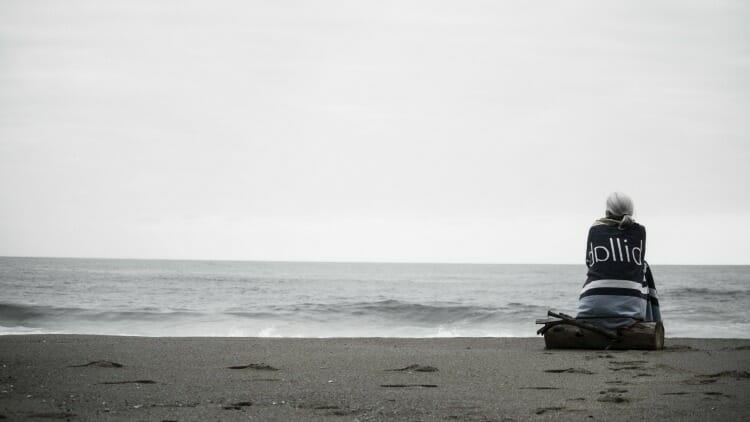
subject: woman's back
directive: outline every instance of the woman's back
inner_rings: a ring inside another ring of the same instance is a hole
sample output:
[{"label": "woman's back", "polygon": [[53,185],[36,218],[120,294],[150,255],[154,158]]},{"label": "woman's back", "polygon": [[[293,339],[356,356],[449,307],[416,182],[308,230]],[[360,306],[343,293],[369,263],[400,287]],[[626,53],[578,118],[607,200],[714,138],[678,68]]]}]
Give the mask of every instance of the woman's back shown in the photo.
[{"label": "woman's back", "polygon": [[605,218],[596,221],[589,231],[587,245],[586,263],[588,267],[588,275],[587,282],[598,279],[622,279],[636,281],[643,281],[646,233],[644,227],[634,222],[626,226],[620,227],[621,221],[609,218]]},{"label": "woman's back", "polygon": [[627,326],[646,319],[650,292],[656,301],[656,289],[651,292],[645,278],[648,267],[645,260],[646,244],[646,232],[644,227],[632,220],[633,208],[631,199],[620,193],[611,194],[607,201],[607,217],[597,220],[589,230],[586,251],[587,278],[579,297],[577,318],[588,319],[594,323],[611,328]]}]

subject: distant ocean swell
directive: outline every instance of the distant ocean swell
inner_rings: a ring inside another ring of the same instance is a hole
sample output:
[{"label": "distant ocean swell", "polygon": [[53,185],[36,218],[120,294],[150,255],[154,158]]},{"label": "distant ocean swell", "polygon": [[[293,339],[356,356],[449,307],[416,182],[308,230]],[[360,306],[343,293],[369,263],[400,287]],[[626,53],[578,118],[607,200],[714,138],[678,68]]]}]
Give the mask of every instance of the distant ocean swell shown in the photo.
[{"label": "distant ocean swell", "polygon": [[716,288],[682,288],[678,289],[670,290],[670,297],[674,298],[693,297],[699,297],[707,299],[722,298],[730,299],[741,298],[750,298],[750,290],[714,289]]},{"label": "distant ocean swell", "polygon": [[[67,332],[71,330],[80,331],[88,327],[95,333],[110,331],[114,327],[134,335],[168,335],[181,325],[191,326],[195,332],[205,335],[230,335],[229,331],[217,330],[217,323],[230,324],[233,331],[259,336],[268,335],[293,336],[295,332],[307,332],[313,337],[316,333],[304,330],[314,327],[318,334],[325,336],[325,326],[335,327],[348,326],[352,329],[358,327],[363,332],[383,335],[385,327],[410,328],[429,336],[429,329],[436,335],[449,332],[461,336],[461,327],[475,336],[483,327],[490,336],[495,328],[507,321],[517,321],[544,314],[547,310],[539,306],[514,303],[499,307],[471,306],[448,302],[427,304],[411,303],[395,300],[336,304],[304,303],[270,307],[253,311],[231,308],[218,312],[204,312],[182,309],[156,309],[152,307],[123,310],[99,310],[95,309],[0,303],[0,334],[23,332]],[[204,324],[203,328],[194,326]]]},{"label": "distant ocean swell", "polygon": [[[548,309],[574,314],[586,267],[582,265],[389,264],[132,260],[0,257],[0,334],[49,333],[191,337],[198,336],[353,337],[526,337],[536,335],[535,319],[544,317]],[[750,266],[658,266],[657,286],[668,337],[750,338]]]}]

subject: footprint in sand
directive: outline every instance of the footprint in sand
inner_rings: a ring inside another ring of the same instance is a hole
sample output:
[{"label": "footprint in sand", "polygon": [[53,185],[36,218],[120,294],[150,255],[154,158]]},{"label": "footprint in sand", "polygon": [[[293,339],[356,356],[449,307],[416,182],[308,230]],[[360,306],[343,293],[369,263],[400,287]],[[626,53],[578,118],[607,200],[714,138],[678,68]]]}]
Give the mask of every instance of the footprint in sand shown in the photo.
[{"label": "footprint in sand", "polygon": [[750,372],[744,371],[733,370],[731,371],[723,371],[718,373],[710,374],[697,375],[692,379],[688,379],[681,382],[682,384],[689,385],[699,385],[712,384],[717,382],[721,378],[733,378],[736,380],[750,379]]},{"label": "footprint in sand", "polygon": [[681,382],[682,384],[687,385],[699,385],[712,384],[717,382],[717,379],[689,379]]},{"label": "footprint in sand", "polygon": [[248,401],[242,401],[234,403],[224,406],[223,409],[228,410],[240,410],[244,407],[247,407],[252,406],[252,402]]},{"label": "footprint in sand", "polygon": [[631,401],[627,398],[616,395],[611,394],[607,394],[603,396],[598,398],[597,401],[601,402],[618,403],[627,403]]},{"label": "footprint in sand", "polygon": [[608,362],[611,364],[618,365],[632,365],[645,364],[649,362],[645,360],[631,360],[629,361],[612,361]]},{"label": "footprint in sand", "polygon": [[598,354],[596,355],[588,355],[584,356],[585,361],[586,360],[601,359],[610,358],[614,358],[614,356],[610,354],[604,354],[606,355]]},{"label": "footprint in sand", "polygon": [[278,371],[279,369],[269,365],[262,363],[250,363],[252,364],[243,365],[231,366],[227,368],[230,369],[248,369],[261,370],[274,371]]},{"label": "footprint in sand", "polygon": [[626,385],[632,385],[632,383],[620,380],[612,380],[610,381],[605,381],[605,384]]},{"label": "footprint in sand", "polygon": [[611,388],[606,389],[608,390],[600,391],[600,394],[611,393],[625,393],[629,391],[627,389],[617,388],[613,388],[615,387]]},{"label": "footprint in sand", "polygon": [[704,400],[715,401],[720,401],[723,399],[731,399],[732,397],[733,396],[717,391],[709,391],[705,392],[701,392],[704,397],[705,395]]},{"label": "footprint in sand", "polygon": [[699,375],[696,377],[705,378],[720,378],[725,377],[734,378],[738,380],[743,379],[750,379],[750,372],[746,371],[732,370],[730,371],[723,371],[718,373],[703,375]]},{"label": "footprint in sand", "polygon": [[381,387],[388,388],[409,388],[413,387],[430,388],[437,388],[438,386],[434,384],[382,384]]},{"label": "footprint in sand", "polygon": [[585,374],[590,375],[595,373],[591,371],[589,371],[585,369],[575,368],[568,368],[566,369],[552,369],[544,370],[544,372],[551,373],[566,373]]},{"label": "footprint in sand", "polygon": [[632,361],[610,361],[609,364],[614,366],[607,368],[612,371],[631,370],[640,370],[647,369],[642,365],[648,363],[647,361],[639,360],[634,360]]},{"label": "footprint in sand", "polygon": [[110,381],[99,383],[100,384],[108,385],[123,384],[156,384],[156,382],[152,380],[127,380],[125,381]]},{"label": "footprint in sand", "polygon": [[431,366],[421,365],[417,364],[413,364],[407,366],[403,368],[393,369],[388,369],[384,371],[413,372],[438,372],[438,368]]},{"label": "footprint in sand", "polygon": [[565,407],[545,407],[543,408],[539,408],[534,412],[536,413],[534,414],[541,415],[548,412],[554,412],[558,411],[565,410]]},{"label": "footprint in sand", "polygon": [[96,361],[92,361],[85,364],[75,365],[69,365],[69,367],[91,367],[89,366],[108,368],[120,368],[124,366],[119,363],[107,360],[98,360]]}]

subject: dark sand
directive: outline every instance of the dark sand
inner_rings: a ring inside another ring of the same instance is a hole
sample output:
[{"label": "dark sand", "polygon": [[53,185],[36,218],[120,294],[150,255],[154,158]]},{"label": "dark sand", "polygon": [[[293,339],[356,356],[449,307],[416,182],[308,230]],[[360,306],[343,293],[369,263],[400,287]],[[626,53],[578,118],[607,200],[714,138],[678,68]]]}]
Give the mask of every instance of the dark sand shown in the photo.
[{"label": "dark sand", "polygon": [[542,338],[369,339],[171,338],[147,338],[57,335],[0,336],[0,420],[177,420],[181,421],[216,420],[403,420],[407,421],[602,420],[750,420],[750,340],[667,339],[665,351],[545,351]]}]

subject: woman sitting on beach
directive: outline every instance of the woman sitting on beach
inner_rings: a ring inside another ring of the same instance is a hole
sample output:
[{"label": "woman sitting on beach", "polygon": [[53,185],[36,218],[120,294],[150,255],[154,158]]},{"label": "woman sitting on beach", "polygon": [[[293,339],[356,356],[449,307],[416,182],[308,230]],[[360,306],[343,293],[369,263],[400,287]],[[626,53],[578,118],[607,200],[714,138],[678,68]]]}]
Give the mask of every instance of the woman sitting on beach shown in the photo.
[{"label": "woman sitting on beach", "polygon": [[621,193],[615,192],[608,197],[606,203],[606,217],[597,220],[589,230],[587,245],[586,263],[588,268],[587,278],[579,297],[577,318],[611,329],[627,327],[642,321],[661,321],[656,289],[650,269],[645,260],[646,234],[645,227],[635,222],[633,218],[633,202],[629,197]]}]

